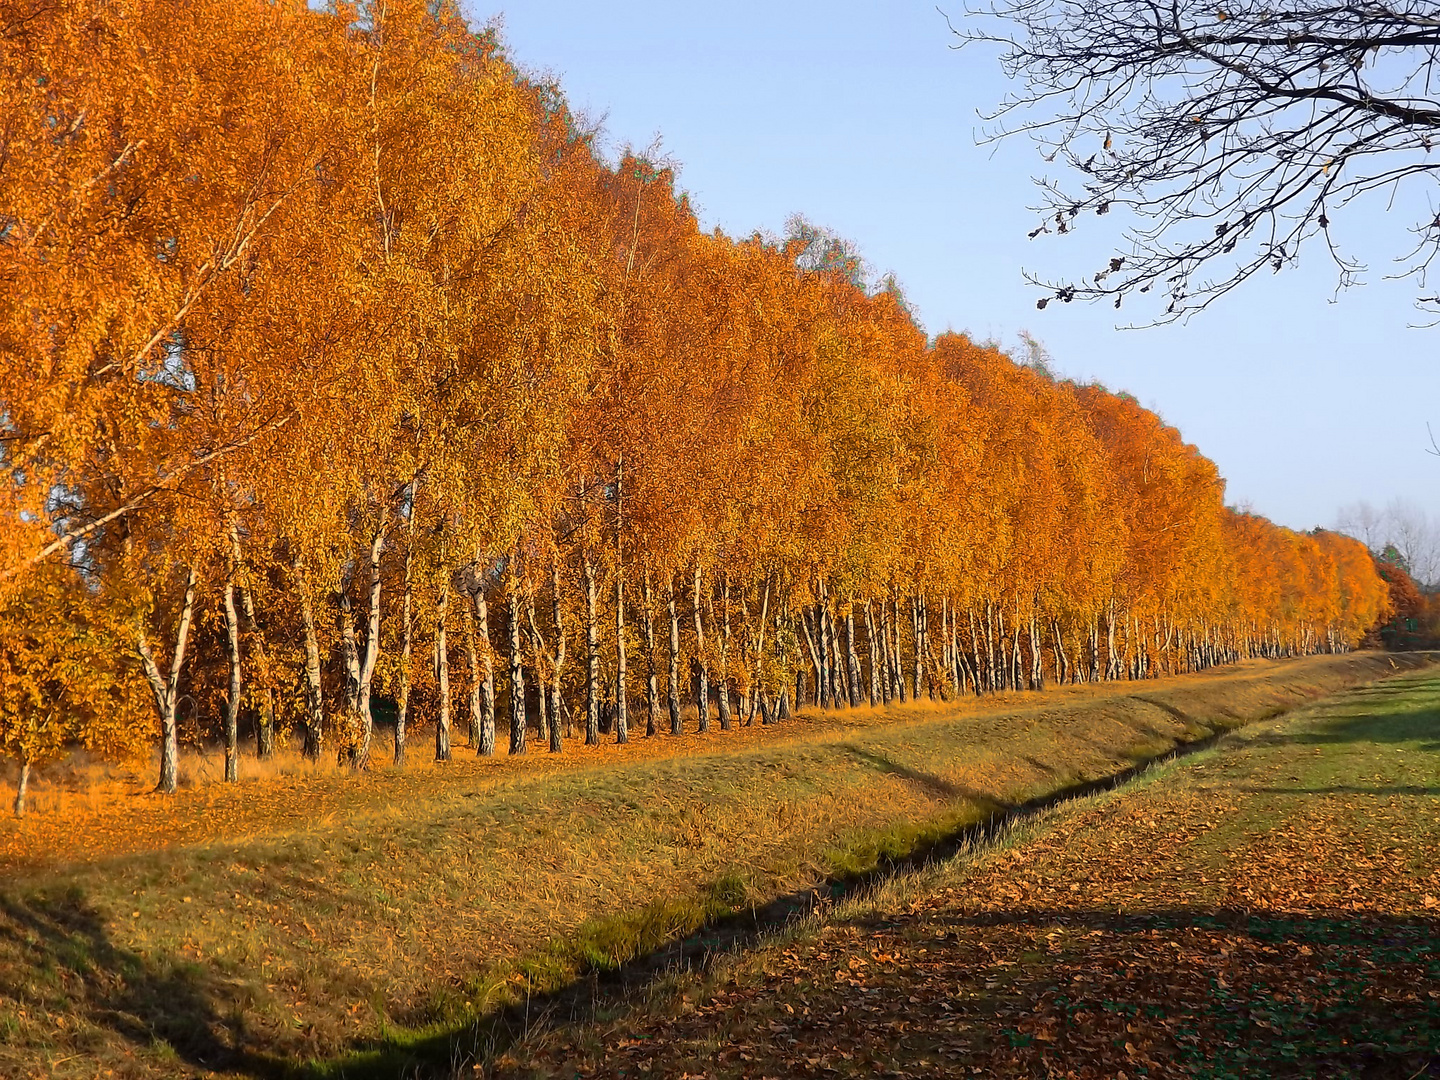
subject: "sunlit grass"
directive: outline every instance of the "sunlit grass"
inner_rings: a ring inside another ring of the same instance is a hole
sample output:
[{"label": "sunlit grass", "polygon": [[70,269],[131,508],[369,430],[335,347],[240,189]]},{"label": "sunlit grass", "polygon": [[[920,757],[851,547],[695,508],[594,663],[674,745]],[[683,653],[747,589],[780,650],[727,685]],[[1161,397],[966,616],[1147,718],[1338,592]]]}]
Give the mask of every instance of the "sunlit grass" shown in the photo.
[{"label": "sunlit grass", "polygon": [[[833,878],[860,877],[1002,809],[1120,769],[1170,748],[1391,670],[1383,655],[1252,666],[1208,676],[955,705],[932,704],[803,717],[779,728],[636,743],[514,762],[460,762],[366,775],[285,776],[191,789],[170,803],[149,795],[97,806],[71,823],[88,834],[66,837],[61,820],[41,816],[9,829],[10,877],[0,891],[0,999],[26,1004],[0,1018],[18,1030],[0,1049],[0,1074],[36,1068],[85,1046],[85,1060],[138,1060],[136,1075],[167,1075],[200,1062],[327,1059],[368,1043],[388,1062],[488,1014],[646,954],[723,916]],[[160,1032],[169,1052],[138,1042],[134,1027]],[[45,1065],[57,1075],[89,1075],[77,1061]],[[171,1012],[188,1018],[172,1031]]]}]

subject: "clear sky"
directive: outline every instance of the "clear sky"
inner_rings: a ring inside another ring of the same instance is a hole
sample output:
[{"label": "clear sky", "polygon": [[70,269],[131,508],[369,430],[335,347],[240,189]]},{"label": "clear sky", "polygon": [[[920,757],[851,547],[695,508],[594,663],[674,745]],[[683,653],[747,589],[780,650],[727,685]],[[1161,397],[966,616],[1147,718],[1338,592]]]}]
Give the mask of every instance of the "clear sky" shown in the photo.
[{"label": "clear sky", "polygon": [[[1295,528],[1332,524],[1338,507],[1363,498],[1378,506],[1399,495],[1440,514],[1440,459],[1427,454],[1429,422],[1440,437],[1440,329],[1418,329],[1411,282],[1385,282],[1386,259],[1403,249],[1408,218],[1374,204],[1341,224],[1370,259],[1369,285],[1334,297],[1334,274],[1317,248],[1297,270],[1256,281],[1184,326],[1118,331],[1112,308],[1053,304],[1041,313],[1021,270],[1061,277],[1068,268],[1091,268],[1116,239],[1113,223],[1091,221],[1077,237],[1030,240],[1032,176],[1045,167],[1029,143],[978,146],[979,110],[996,103],[1008,88],[992,54],[954,51],[944,18],[929,0],[736,0],[705,4],[627,0],[464,0],[476,23],[500,16],[509,54],[522,68],[559,77],[573,108],[603,121],[607,147],[646,147],[659,134],[707,228],[718,226],[733,236],[780,231],[795,211],[855,242],[876,270],[895,272],[930,333],[954,329],[1011,343],[1026,328],[1045,344],[1063,374],[1129,391],[1217,462],[1229,484],[1227,498]],[[963,3],[940,0],[955,19],[963,17]]]}]

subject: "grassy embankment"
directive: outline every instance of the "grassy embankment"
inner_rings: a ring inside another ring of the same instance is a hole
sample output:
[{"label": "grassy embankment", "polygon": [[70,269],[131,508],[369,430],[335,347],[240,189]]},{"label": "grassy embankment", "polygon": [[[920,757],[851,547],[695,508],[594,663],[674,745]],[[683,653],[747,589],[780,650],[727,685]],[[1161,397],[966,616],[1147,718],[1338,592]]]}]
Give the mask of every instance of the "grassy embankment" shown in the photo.
[{"label": "grassy embankment", "polygon": [[485,1027],[471,1022],[507,1004],[552,991],[689,933],[708,920],[829,879],[858,875],[1009,807],[1113,772],[1172,747],[1393,672],[1395,659],[1372,655],[1304,660],[1145,684],[1086,688],[991,702],[804,716],[785,727],[569,753],[561,761],[475,762],[353,779],[314,776],[191,791],[169,801],[146,795],[72,816],[44,814],[0,831],[0,1075],[157,1076],[181,1072],[286,1073],[305,1061],[344,1060],[347,1076],[368,1064],[386,1076],[413,1054],[462,1056],[484,1050]]},{"label": "grassy embankment", "polygon": [[698,976],[670,976],[628,1002],[612,1002],[608,1018],[570,1026],[541,1023],[497,1062],[497,1076],[757,1076],[1378,1077],[1440,1076],[1440,677],[1428,672],[1349,692],[1275,721],[1255,725],[1113,792],[1065,803],[1018,827],[998,845],[900,876]]}]

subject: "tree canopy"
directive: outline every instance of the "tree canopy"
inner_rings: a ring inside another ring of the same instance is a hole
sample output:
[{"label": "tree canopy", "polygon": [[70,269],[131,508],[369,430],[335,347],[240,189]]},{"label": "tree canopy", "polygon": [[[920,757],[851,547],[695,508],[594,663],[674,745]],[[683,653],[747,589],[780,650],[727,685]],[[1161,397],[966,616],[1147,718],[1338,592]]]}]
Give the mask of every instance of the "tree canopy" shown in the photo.
[{"label": "tree canopy", "polygon": [[555,751],[571,736],[628,738],[628,716],[683,731],[682,704],[702,727],[779,720],[796,708],[1036,688],[1051,680],[1149,677],[1238,659],[1350,648],[1383,612],[1387,591],[1359,542],[1331,533],[1299,534],[1226,508],[1217,468],[1131,397],[1055,379],[1046,366],[954,333],[927,340],[893,281],[872,285],[851,245],[798,219],[784,238],[703,233],[671,170],[634,153],[607,164],[555,86],[525,76],[451,5],[405,0],[316,11],[298,0],[140,0],[121,9],[91,0],[0,0],[0,450],[8,479],[0,512],[0,616],[7,624],[0,748],[29,764],[77,742],[114,747],[159,741],[161,789],[174,790],[180,741],[220,735],[233,780],[240,729],[253,728],[262,755],[280,738],[370,768],[378,715],[395,724],[394,760],[403,761],[407,723],[433,725],[438,759],[452,754],[451,725],[463,716],[477,753],[494,753],[497,727],[524,753],[528,725]]}]

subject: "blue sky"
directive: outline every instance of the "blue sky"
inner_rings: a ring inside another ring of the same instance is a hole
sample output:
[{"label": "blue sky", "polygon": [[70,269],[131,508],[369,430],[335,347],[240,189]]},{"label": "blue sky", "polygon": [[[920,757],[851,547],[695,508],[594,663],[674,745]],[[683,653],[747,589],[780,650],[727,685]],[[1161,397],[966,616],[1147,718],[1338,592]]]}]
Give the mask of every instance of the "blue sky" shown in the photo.
[{"label": "blue sky", "polygon": [[[467,0],[465,12],[478,23],[500,16],[509,53],[521,67],[558,76],[573,107],[603,122],[608,147],[647,146],[659,134],[706,226],[742,237],[760,229],[778,234],[795,211],[853,240],[876,270],[895,272],[931,333],[951,328],[1012,343],[1024,328],[1044,342],[1062,373],[1130,391],[1214,459],[1229,482],[1228,499],[1298,529],[1332,522],[1338,507],[1364,498],[1377,506],[1402,495],[1433,514],[1440,512],[1440,459],[1427,454],[1427,422],[1440,434],[1440,329],[1419,329],[1410,282],[1384,282],[1387,258],[1403,248],[1408,218],[1376,202],[1338,224],[1371,262],[1370,284],[1334,297],[1334,274],[1319,250],[1308,252],[1299,270],[1258,280],[1184,326],[1118,331],[1111,308],[1053,304],[1041,313],[1021,274],[1026,269],[1052,276],[1092,265],[1116,241],[1115,222],[1094,222],[1074,237],[1025,239],[1033,226],[1031,176],[1045,167],[1029,143],[977,146],[983,128],[976,112],[998,102],[1008,87],[992,54],[954,51],[944,18],[929,1],[735,0],[721,4],[547,0]],[[963,6],[940,0],[957,20]]]}]

